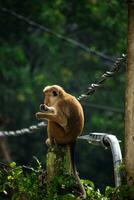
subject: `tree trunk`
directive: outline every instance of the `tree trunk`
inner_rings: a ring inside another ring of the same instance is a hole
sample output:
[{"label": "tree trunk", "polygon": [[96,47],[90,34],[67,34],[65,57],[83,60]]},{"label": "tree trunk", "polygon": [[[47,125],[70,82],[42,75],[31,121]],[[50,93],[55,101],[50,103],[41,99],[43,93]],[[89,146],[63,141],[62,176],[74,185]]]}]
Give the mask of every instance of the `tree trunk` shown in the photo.
[{"label": "tree trunk", "polygon": [[127,182],[129,185],[133,185],[134,183],[134,2],[133,4],[134,1],[129,1],[128,6],[128,48],[127,52],[128,58],[127,62],[126,81],[126,94],[125,113],[125,162],[127,177]]},{"label": "tree trunk", "polygon": [[11,162],[11,158],[8,147],[7,143],[6,138],[0,138],[0,152],[2,152],[2,159],[1,157],[2,160],[7,162]]}]

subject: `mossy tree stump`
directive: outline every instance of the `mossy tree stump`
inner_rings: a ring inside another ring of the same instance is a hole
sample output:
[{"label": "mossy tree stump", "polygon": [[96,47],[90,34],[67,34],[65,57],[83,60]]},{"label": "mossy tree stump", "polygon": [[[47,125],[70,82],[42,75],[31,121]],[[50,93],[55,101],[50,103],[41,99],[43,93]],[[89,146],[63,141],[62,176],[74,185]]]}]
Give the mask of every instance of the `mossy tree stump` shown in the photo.
[{"label": "mossy tree stump", "polygon": [[48,184],[52,181],[55,176],[64,176],[62,175],[67,174],[71,176],[73,174],[71,160],[69,149],[67,146],[55,145],[56,146],[49,147],[49,149],[47,155],[47,182]]},{"label": "mossy tree stump", "polygon": [[78,197],[79,196],[81,195],[78,184],[75,177],[73,173],[73,169],[71,161],[71,155],[68,146],[64,145],[56,145],[49,147],[47,155],[46,170],[47,168],[47,176],[46,180],[47,186],[47,193],[52,199],[54,195],[64,195],[71,194]]}]

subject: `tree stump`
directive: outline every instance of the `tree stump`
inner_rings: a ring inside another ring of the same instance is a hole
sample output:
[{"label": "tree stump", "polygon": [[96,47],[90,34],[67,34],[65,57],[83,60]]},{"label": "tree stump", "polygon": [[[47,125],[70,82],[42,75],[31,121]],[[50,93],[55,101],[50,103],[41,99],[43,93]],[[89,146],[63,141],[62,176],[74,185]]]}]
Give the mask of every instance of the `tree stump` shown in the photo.
[{"label": "tree stump", "polygon": [[47,155],[46,167],[47,171],[47,176],[46,180],[47,188],[47,193],[50,199],[54,199],[54,195],[71,195],[74,197],[78,197],[78,199],[82,199],[77,196],[81,196],[81,192],[80,191],[79,186],[75,177],[73,173],[73,169],[72,167],[70,151],[68,147],[69,146],[63,145],[56,145],[49,147]]},{"label": "tree stump", "polygon": [[61,176],[65,174],[72,175],[73,171],[72,170],[71,159],[69,150],[67,146],[55,145],[56,146],[49,147],[48,153],[47,156],[47,180],[48,186],[50,182],[54,180],[52,179],[56,176]]}]

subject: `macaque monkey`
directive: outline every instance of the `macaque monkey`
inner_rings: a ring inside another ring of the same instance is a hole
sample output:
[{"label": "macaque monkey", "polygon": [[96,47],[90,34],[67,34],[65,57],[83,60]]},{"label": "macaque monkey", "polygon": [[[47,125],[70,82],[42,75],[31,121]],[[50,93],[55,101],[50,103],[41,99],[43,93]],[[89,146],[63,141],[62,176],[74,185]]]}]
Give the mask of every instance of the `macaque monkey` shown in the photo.
[{"label": "macaque monkey", "polygon": [[72,161],[72,165],[74,173],[84,197],[85,198],[86,197],[84,188],[80,181],[79,177],[78,177],[74,161],[74,146],[76,139],[81,133],[83,129],[84,123],[84,116],[82,107],[78,100],[73,96],[68,93],[61,87],[57,85],[51,85],[53,86],[48,86],[44,88],[43,92],[45,97],[44,104],[41,104],[40,107],[41,112],[37,112],[36,114],[36,118],[39,119],[44,120],[44,119],[48,120],[48,138],[45,142],[49,145],[53,145],[55,143],[63,145],[68,145],[69,149],[70,147],[70,152]]},{"label": "macaque monkey", "polygon": [[52,85],[54,86],[49,86],[45,87],[43,91],[44,93],[45,98],[44,102],[45,103],[40,105],[41,112],[36,113],[36,117],[43,120],[44,119],[48,120],[48,135],[47,144],[53,145],[54,141],[55,141],[59,144],[72,144],[81,133],[83,129],[84,123],[84,117],[83,110],[81,105],[75,97],[65,92],[61,87],[57,85]]}]

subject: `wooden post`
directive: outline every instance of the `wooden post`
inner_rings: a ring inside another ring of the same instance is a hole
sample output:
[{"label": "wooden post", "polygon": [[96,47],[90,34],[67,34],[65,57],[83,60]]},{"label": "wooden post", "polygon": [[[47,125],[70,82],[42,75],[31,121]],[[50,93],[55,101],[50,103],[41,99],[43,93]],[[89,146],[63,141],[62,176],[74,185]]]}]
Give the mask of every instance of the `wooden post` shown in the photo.
[{"label": "wooden post", "polygon": [[[71,177],[73,173],[72,174],[72,169],[70,153],[68,147],[66,146],[56,145],[52,145],[54,146],[49,147],[47,155],[46,170],[47,168],[47,181],[46,179],[47,185],[47,193],[50,199],[53,199],[55,195],[55,193],[58,194],[61,189],[62,186],[62,183],[58,184],[58,180],[63,180],[64,178],[64,176],[69,176]],[[64,186],[66,184],[64,183],[63,183]],[[56,186],[59,185],[58,187]]]},{"label": "wooden post", "polygon": [[77,182],[76,178],[73,173],[70,151],[68,147],[69,146],[63,145],[65,146],[58,145],[54,145],[48,149],[46,165],[47,173],[46,183],[47,185],[47,194],[49,199],[54,199],[55,195],[66,196],[65,200],[66,199],[74,199],[76,196],[78,200],[80,200],[82,199],[78,196],[81,196],[81,192],[79,187],[79,183]]},{"label": "wooden post", "polygon": [[65,146],[55,145],[56,146],[49,147],[48,153],[47,156],[47,182],[49,186],[50,182],[52,182],[55,176],[60,176],[66,174],[70,175],[71,177],[72,171],[71,161],[69,149]]},{"label": "wooden post", "polygon": [[128,1],[128,42],[127,57],[128,55],[126,74],[126,94],[125,113],[125,162],[127,177],[127,183],[130,185],[134,185],[134,0],[130,0],[132,1]]}]

